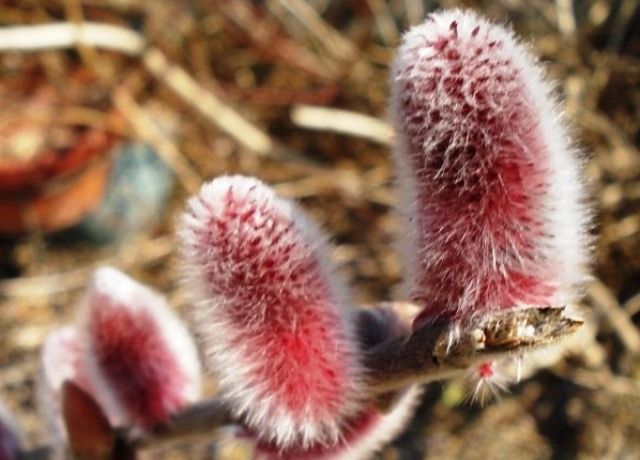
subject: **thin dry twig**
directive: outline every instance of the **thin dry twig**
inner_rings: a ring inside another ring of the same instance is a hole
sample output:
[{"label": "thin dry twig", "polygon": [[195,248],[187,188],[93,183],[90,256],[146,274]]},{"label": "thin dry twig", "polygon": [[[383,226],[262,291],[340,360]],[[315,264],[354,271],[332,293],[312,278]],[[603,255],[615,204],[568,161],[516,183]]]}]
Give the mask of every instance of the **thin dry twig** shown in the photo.
[{"label": "thin dry twig", "polygon": [[251,41],[254,47],[266,54],[285,61],[313,75],[325,78],[331,78],[335,76],[335,69],[331,69],[317,56],[294,41],[281,36],[278,32],[275,24],[266,16],[258,16],[254,8],[245,1],[233,1],[219,4],[220,11],[242,30]]},{"label": "thin dry twig", "polygon": [[202,182],[202,179],[181,153],[178,148],[146,112],[145,109],[135,102],[132,96],[125,88],[121,87],[115,91],[113,98],[115,105],[132,127],[139,138],[154,146],[156,151],[162,160],[174,171],[180,182],[189,193],[195,193],[199,188]]},{"label": "thin dry twig", "polygon": [[620,219],[616,222],[610,224],[603,230],[602,239],[602,243],[609,244],[613,244],[618,242],[623,239],[631,237],[640,231],[640,216],[636,214],[633,214]]},{"label": "thin dry twig", "polygon": [[600,313],[604,316],[616,333],[628,351],[634,355],[640,354],[640,333],[629,317],[627,313],[623,310],[615,297],[611,292],[601,281],[596,279],[589,285],[588,295],[593,304]]},{"label": "thin dry twig", "polygon": [[[79,457],[88,460],[123,460],[123,456],[131,458],[131,453],[136,451],[160,447],[168,443],[211,436],[214,432],[222,427],[233,423],[233,416],[223,401],[214,399],[196,403],[172,416],[170,421],[157,426],[149,432],[141,433],[137,430],[125,428],[121,429],[107,429],[103,435],[111,436],[113,440],[110,444],[111,452],[102,452],[99,456],[85,453]],[[20,453],[20,460],[53,460],[59,458],[64,446],[55,447],[46,445]],[[92,446],[85,446],[90,450]],[[71,388],[76,386],[70,383]],[[98,447],[104,448],[105,444]]]},{"label": "thin dry twig", "polygon": [[400,33],[395,23],[392,12],[391,12],[388,3],[382,0],[367,0],[368,5],[374,16],[377,28],[384,43],[389,46],[395,46],[399,41]]},{"label": "thin dry twig", "polygon": [[274,151],[274,143],[267,134],[249,122],[233,109],[204,88],[181,67],[168,61],[166,57],[160,50],[152,48],[144,52],[147,43],[143,36],[131,30],[122,27],[105,24],[87,22],[80,24],[73,24],[64,22],[44,25],[0,28],[0,51],[35,51],[78,46],[89,46],[117,51],[134,56],[142,55],[142,61],[146,68],[155,78],[164,83],[183,100],[232,137],[239,143],[259,155],[266,155]]},{"label": "thin dry twig", "polygon": [[[79,54],[89,67],[100,73],[106,76],[105,71],[105,66],[99,64],[99,57],[95,49],[80,42],[78,42],[76,46]],[[85,21],[82,6],[79,0],[64,0],[64,9],[69,22],[77,26],[82,26]]]},{"label": "thin dry twig", "polygon": [[150,49],[143,56],[143,64],[155,78],[164,83],[182,99],[242,145],[259,155],[267,155],[273,152],[274,143],[267,134],[249,122],[228,105],[224,103],[212,93],[206,90],[200,85],[180,66],[170,63],[162,52],[157,49]]},{"label": "thin dry twig", "polygon": [[395,202],[393,192],[390,190],[388,176],[381,168],[375,168],[365,172],[345,170],[338,171],[330,170],[318,170],[304,178],[280,183],[274,186],[278,194],[294,199],[300,199],[325,193],[329,190],[336,190],[345,196],[356,197],[387,206],[392,206]]},{"label": "thin dry twig", "polygon": [[55,49],[68,48],[82,45],[116,51],[129,55],[140,55],[147,44],[144,37],[136,32],[124,27],[108,24],[85,22],[81,24],[74,24],[66,22],[39,25],[15,26],[0,28],[0,51],[37,51]]},{"label": "thin dry twig", "polygon": [[640,383],[638,380],[613,374],[611,372],[601,370],[597,371],[581,368],[574,368],[570,369],[553,371],[561,377],[571,381],[579,385],[592,390],[604,391],[610,393],[637,397],[640,393]]},{"label": "thin dry twig", "polygon": [[631,157],[638,157],[638,150],[619,126],[606,115],[582,106],[577,112],[577,121],[585,128],[597,132],[607,139],[611,146],[624,152]]},{"label": "thin dry twig", "polygon": [[212,399],[194,404],[172,417],[168,423],[159,426],[150,432],[142,435],[137,435],[130,433],[126,433],[127,442],[136,448],[143,448],[158,447],[158,445],[178,440],[183,441],[188,438],[199,438],[210,436],[221,427],[234,423],[234,418],[229,409],[222,400]]},{"label": "thin dry twig", "polygon": [[640,292],[634,295],[625,302],[623,306],[624,309],[630,317],[635,316],[640,310]]},{"label": "thin dry twig", "polygon": [[407,24],[411,26],[417,25],[423,21],[425,16],[425,10],[424,5],[422,1],[408,0],[404,0],[404,9],[406,12]]},{"label": "thin dry twig", "polygon": [[483,361],[520,354],[549,345],[575,332],[583,324],[582,320],[565,316],[565,308],[537,308],[536,307],[495,313],[460,324],[445,322],[426,325],[408,337],[404,337],[379,345],[366,354],[364,362],[367,372],[369,389],[373,395],[379,395],[402,388],[410,384],[423,383],[449,378]]},{"label": "thin dry twig", "polygon": [[300,20],[315,39],[319,41],[327,52],[337,60],[351,62],[356,60],[358,55],[358,49],[354,44],[324,20],[312,6],[306,2],[301,0],[276,0],[280,5],[288,10]]},{"label": "thin dry twig", "polygon": [[616,11],[616,17],[614,22],[614,26],[608,40],[607,47],[613,50],[618,50],[622,44],[626,33],[635,13],[639,7],[637,1],[633,0],[622,0],[621,5],[617,10],[613,7],[610,11]]},{"label": "thin dry twig", "polygon": [[393,128],[387,123],[379,119],[366,115],[344,110],[332,108],[303,105],[295,105],[291,112],[291,116],[292,122],[298,126],[310,129],[330,131],[369,139],[384,145],[390,145],[393,135]]},{"label": "thin dry twig", "polygon": [[558,27],[563,36],[570,40],[574,40],[576,32],[576,22],[573,10],[573,0],[556,0],[556,12]]}]

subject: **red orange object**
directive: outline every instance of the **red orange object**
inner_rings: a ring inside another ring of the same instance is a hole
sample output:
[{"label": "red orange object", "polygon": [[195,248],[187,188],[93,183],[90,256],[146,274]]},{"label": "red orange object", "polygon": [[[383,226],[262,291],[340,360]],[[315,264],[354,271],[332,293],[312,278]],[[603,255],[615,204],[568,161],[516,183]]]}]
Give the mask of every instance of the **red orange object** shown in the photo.
[{"label": "red orange object", "polygon": [[95,86],[87,84],[87,76],[69,75],[70,94],[52,86],[37,73],[26,71],[12,81],[0,81],[0,96],[3,106],[3,111],[0,117],[0,234],[17,234],[31,230],[55,231],[71,226],[79,221],[100,202],[105,189],[110,160],[105,156],[119,137],[102,127],[67,119],[63,115],[67,109],[77,110],[90,107],[93,103],[85,103],[84,98],[94,98]]}]

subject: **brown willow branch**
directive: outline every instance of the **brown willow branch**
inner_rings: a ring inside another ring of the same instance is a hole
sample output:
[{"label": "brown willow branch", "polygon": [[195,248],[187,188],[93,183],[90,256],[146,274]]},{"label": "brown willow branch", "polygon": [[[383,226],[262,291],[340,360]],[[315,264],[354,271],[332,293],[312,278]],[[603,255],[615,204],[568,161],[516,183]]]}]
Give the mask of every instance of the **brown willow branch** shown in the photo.
[{"label": "brown willow branch", "polygon": [[364,366],[367,371],[370,395],[376,396],[400,389],[408,385],[425,383],[449,378],[483,361],[519,355],[554,343],[576,332],[584,322],[580,319],[567,316],[565,307],[532,307],[522,309],[491,313],[458,323],[441,321],[425,325],[411,335],[380,344],[365,353]]},{"label": "brown willow branch", "polygon": [[125,433],[127,444],[136,448],[144,448],[155,447],[161,444],[179,440],[183,441],[189,438],[199,438],[213,435],[217,429],[234,423],[234,418],[229,407],[222,400],[212,399],[195,403],[172,417],[169,422],[159,425],[149,433],[138,436]]},{"label": "brown willow branch", "polygon": [[[368,378],[366,391],[373,400],[410,385],[423,383],[450,378],[485,360],[499,359],[521,354],[553,344],[577,331],[584,322],[579,319],[568,317],[565,307],[532,307],[515,310],[487,313],[470,320],[455,323],[440,321],[426,324],[411,334],[381,343],[364,352],[364,364]],[[213,399],[195,404],[174,415],[169,421],[144,434],[140,434],[134,430],[114,430],[115,446],[128,452],[151,448],[172,441],[209,436],[217,429],[238,422],[224,401]],[[53,458],[53,449],[44,447],[23,454],[20,458],[24,460],[41,460]],[[102,458],[115,460],[119,454],[115,452],[112,456]],[[412,318],[403,318],[405,323],[410,322]]]},{"label": "brown willow branch", "polygon": [[[183,442],[191,438],[196,439],[213,435],[217,429],[235,423],[230,410],[223,401],[216,399],[207,400],[196,403],[175,414],[167,423],[161,424],[149,431],[141,434],[138,430],[123,428],[112,428],[95,421],[106,417],[89,395],[80,390],[73,384],[67,382],[64,386],[76,393],[80,393],[84,399],[82,411],[74,410],[73,416],[67,416],[65,423],[69,429],[76,432],[76,440],[72,434],[69,438],[70,446],[43,446],[20,453],[18,460],[52,460],[60,458],[73,458],[77,460],[133,460],[137,458],[136,452],[143,449],[157,448],[164,444],[179,441]],[[80,423],[79,428],[72,426],[76,423]],[[86,406],[95,405],[90,409]],[[73,405],[78,406],[77,400]]]}]

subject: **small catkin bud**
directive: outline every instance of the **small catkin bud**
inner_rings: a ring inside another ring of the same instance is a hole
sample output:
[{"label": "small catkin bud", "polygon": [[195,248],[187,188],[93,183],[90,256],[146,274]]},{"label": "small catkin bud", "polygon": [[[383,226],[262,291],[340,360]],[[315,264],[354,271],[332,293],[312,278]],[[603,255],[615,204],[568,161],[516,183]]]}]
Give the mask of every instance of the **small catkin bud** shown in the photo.
[{"label": "small catkin bud", "polygon": [[221,395],[226,398],[248,428],[258,439],[282,449],[293,446],[304,448],[317,444],[333,445],[339,440],[341,423],[360,408],[357,391],[361,375],[350,302],[345,286],[334,277],[327,260],[325,236],[294,204],[276,196],[272,189],[256,179],[238,176],[219,178],[203,186],[198,195],[192,198],[182,219],[181,240],[187,281],[193,297],[194,315],[208,363],[218,376]]},{"label": "small catkin bud", "polygon": [[21,445],[21,435],[8,410],[0,402],[0,460],[16,460],[20,458],[19,454]]},{"label": "small catkin bud", "polygon": [[398,182],[403,191],[403,210],[408,236],[404,243],[407,265],[406,296],[424,306],[423,320],[442,316],[456,321],[479,313],[528,305],[563,305],[574,300],[586,276],[590,240],[587,229],[590,218],[586,208],[579,152],[572,146],[557,103],[540,64],[507,28],[492,23],[470,11],[453,10],[430,15],[424,23],[410,30],[404,37],[393,67],[391,104],[397,136],[395,155]]},{"label": "small catkin bud", "polygon": [[84,367],[91,392],[106,414],[119,413],[127,423],[146,429],[165,421],[176,411],[199,397],[200,389],[200,367],[195,345],[187,329],[174,313],[163,297],[114,268],[104,267],[97,270],[81,305],[77,327],[84,353]]}]

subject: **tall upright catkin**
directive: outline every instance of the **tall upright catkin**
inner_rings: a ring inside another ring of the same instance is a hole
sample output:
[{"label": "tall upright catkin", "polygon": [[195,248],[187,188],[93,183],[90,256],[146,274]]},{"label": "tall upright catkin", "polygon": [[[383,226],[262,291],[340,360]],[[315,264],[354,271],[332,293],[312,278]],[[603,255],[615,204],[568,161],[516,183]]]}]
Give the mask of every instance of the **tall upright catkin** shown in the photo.
[{"label": "tall upright catkin", "polygon": [[589,240],[587,229],[589,220],[581,171],[583,161],[573,144],[542,66],[507,28],[492,23],[470,11],[453,10],[431,14],[422,25],[413,28],[404,36],[391,75],[391,106],[397,137],[394,155],[397,168],[397,181],[402,191],[402,212],[406,230],[401,242],[406,263],[405,296],[424,306],[423,321],[443,317],[456,320],[491,311],[527,305],[558,306],[574,301],[586,276]]}]

